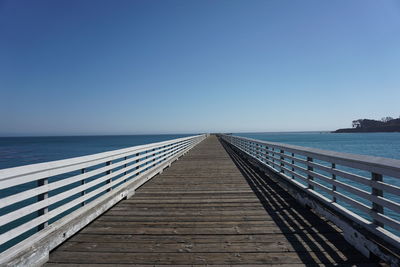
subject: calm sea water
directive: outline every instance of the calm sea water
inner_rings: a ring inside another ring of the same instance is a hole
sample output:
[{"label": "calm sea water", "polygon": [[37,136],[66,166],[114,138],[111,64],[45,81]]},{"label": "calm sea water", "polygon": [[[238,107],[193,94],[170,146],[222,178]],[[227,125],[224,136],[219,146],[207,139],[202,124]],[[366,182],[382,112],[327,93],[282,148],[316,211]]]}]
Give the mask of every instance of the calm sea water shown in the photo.
[{"label": "calm sea water", "polygon": [[191,135],[186,134],[171,134],[169,135],[131,135],[109,136],[68,136],[46,137],[0,137],[0,169],[56,160],[87,155],[97,153],[150,143],[163,141],[183,137]]},{"label": "calm sea water", "polygon": [[[189,136],[184,134],[176,134],[172,135],[132,135],[110,136],[82,136],[38,137],[0,137],[0,169],[24,165],[68,158],[86,155],[124,148],[132,146],[161,141],[182,137]],[[400,133],[346,133],[340,134],[313,132],[299,132],[287,133],[236,133],[236,135],[268,141],[285,143],[303,146],[357,154],[361,154],[391,158],[400,159]]]}]

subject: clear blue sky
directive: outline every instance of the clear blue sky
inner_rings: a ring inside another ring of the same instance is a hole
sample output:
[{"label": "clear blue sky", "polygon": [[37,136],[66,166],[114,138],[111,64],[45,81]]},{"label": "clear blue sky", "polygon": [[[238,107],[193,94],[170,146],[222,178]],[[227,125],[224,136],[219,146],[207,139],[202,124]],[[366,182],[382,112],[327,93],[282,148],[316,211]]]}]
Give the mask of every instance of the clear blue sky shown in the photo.
[{"label": "clear blue sky", "polygon": [[82,1],[0,0],[0,135],[128,134],[149,133],[330,130],[351,126],[352,119],[365,118],[398,117],[400,113],[400,1],[393,0],[291,1],[280,0],[248,1],[109,1],[87,0]]}]

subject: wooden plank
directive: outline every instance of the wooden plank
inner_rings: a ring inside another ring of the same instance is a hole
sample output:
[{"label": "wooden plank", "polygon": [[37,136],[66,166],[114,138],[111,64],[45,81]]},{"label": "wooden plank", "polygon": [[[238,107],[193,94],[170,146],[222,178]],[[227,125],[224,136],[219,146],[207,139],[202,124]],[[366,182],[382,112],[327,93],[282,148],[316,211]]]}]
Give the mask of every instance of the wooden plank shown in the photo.
[{"label": "wooden plank", "polygon": [[[55,263],[49,263],[45,266],[68,267],[93,267],[93,266],[97,267],[101,265],[101,267],[126,267],[126,264],[75,264]],[[272,267],[297,267],[304,266],[304,264],[298,264],[294,263],[294,264],[289,263],[287,264],[243,264],[237,265],[243,267],[267,267],[265,266]],[[165,267],[165,264],[129,264],[129,266],[136,267]],[[318,264],[314,263],[312,264],[308,263],[306,267],[333,267],[338,266],[335,264]],[[356,267],[377,267],[376,263],[357,263]],[[180,264],[179,267],[204,267],[204,264]],[[212,264],[208,264],[205,266],[224,267],[231,267],[234,265],[228,264],[220,264],[216,265]],[[351,264],[345,263],[341,263],[340,266],[343,267],[353,267],[356,265],[349,263]]]},{"label": "wooden plank", "polygon": [[257,201],[251,202],[207,202],[203,203],[199,202],[193,203],[166,203],[152,202],[154,203],[147,202],[129,203],[125,202],[120,204],[116,208],[122,207],[141,208],[146,208],[150,209],[155,208],[159,209],[178,208],[199,208],[199,209],[211,207],[237,207],[235,208],[244,207],[262,207],[261,203]]},{"label": "wooden plank", "polygon": [[265,253],[261,252],[249,253],[244,252],[228,253],[187,253],[183,252],[173,253],[163,253],[155,252],[141,253],[101,252],[82,252],[54,251],[53,256],[57,260],[52,260],[53,263],[76,263],[127,264],[168,264],[172,265],[191,264],[260,264],[271,263],[278,264],[289,263],[294,264],[323,263],[327,264],[338,263],[347,263],[351,260],[352,263],[367,262],[365,258],[360,255],[345,254],[338,251],[334,257],[324,252],[316,252],[308,251],[304,253],[294,252],[277,252]]},{"label": "wooden plank", "polygon": [[326,248],[317,243],[313,246],[311,246],[305,242],[290,242],[286,240],[279,240],[281,241],[245,242],[216,242],[210,243],[204,242],[200,243],[196,242],[185,242],[177,243],[171,242],[167,243],[149,242],[134,243],[134,242],[125,243],[119,242],[68,242],[60,247],[58,251],[68,251],[81,252],[88,251],[103,252],[146,253],[150,251],[156,251],[162,253],[183,252],[192,253],[207,252],[205,253],[242,252],[263,252],[267,253],[276,252],[304,252],[309,251],[322,252],[330,249],[334,251],[353,250],[354,248],[344,240],[337,243],[337,247],[332,247]]},{"label": "wooden plank", "polygon": [[96,227],[86,228],[82,230],[82,233],[99,234],[123,234],[128,235],[132,234],[151,235],[163,235],[172,233],[178,235],[186,235],[193,234],[197,235],[208,234],[222,235],[237,234],[250,234],[254,235],[263,234],[272,234],[281,233],[285,234],[302,233],[306,232],[311,233],[316,233],[314,232],[323,233],[327,233],[333,232],[331,228],[318,229],[316,232],[316,228],[298,228],[276,227],[257,227],[247,228],[236,226],[235,227],[217,228],[212,227],[192,228],[185,228],[181,227],[173,228],[153,228],[147,227],[131,229],[123,228],[113,228],[111,229],[107,227]]},{"label": "wooden plank", "polygon": [[[255,226],[259,227],[263,226],[267,227],[276,226],[276,222],[272,220],[252,221],[205,221],[193,222],[189,221],[169,222],[162,222],[158,221],[146,222],[134,221],[122,223],[118,221],[108,221],[106,222],[98,220],[92,223],[89,227],[108,227],[127,228],[146,227],[150,228],[155,227],[178,228],[196,228],[207,227],[211,228],[213,227],[217,228],[230,227],[237,227],[241,228],[244,227]],[[307,226],[326,225],[326,221],[321,221],[311,225],[311,224],[307,222]]]},{"label": "wooden plank", "polygon": [[[290,235],[281,233],[252,235],[250,234],[243,234],[239,235],[235,234],[229,235],[197,235],[193,234],[187,235],[176,235],[171,233],[164,235],[142,235],[104,234],[100,235],[96,234],[89,234],[81,233],[72,237],[69,241],[74,242],[81,242],[116,243],[147,243],[151,242],[160,243],[216,243],[234,242],[236,243],[263,242],[270,242],[274,241],[278,242],[306,242],[318,240],[318,242],[313,242],[316,246],[328,244],[330,246],[339,247],[345,241],[342,235],[339,235],[335,232],[321,234],[317,233],[310,234],[308,233],[294,233]],[[69,243],[67,242],[62,245]]]}]

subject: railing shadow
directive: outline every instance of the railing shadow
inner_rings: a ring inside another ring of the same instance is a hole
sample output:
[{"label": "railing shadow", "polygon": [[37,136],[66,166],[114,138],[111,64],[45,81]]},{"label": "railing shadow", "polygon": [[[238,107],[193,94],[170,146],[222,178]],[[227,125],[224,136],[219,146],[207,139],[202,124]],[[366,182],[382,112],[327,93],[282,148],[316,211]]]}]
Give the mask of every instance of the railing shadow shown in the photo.
[{"label": "railing shadow", "polygon": [[257,169],[245,159],[240,156],[228,145],[224,141],[220,140],[225,149],[263,205],[267,213],[274,221],[298,255],[301,260],[304,264],[319,264],[348,265],[357,266],[356,262],[370,263],[374,265],[370,260],[363,256],[346,242],[340,231],[310,210],[302,206],[286,191],[281,188],[277,183],[270,179],[262,172]]}]

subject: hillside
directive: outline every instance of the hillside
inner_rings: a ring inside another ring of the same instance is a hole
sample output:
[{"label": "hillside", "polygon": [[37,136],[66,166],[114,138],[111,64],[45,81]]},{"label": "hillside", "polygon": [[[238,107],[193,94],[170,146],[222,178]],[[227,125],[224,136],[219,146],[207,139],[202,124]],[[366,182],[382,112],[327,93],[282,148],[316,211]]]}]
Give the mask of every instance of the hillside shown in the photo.
[{"label": "hillside", "polygon": [[333,132],[334,133],[344,133],[367,132],[400,132],[400,118],[396,119],[394,119],[390,117],[386,117],[381,120],[361,119],[353,121],[352,124],[353,128],[347,128],[339,129]]}]

